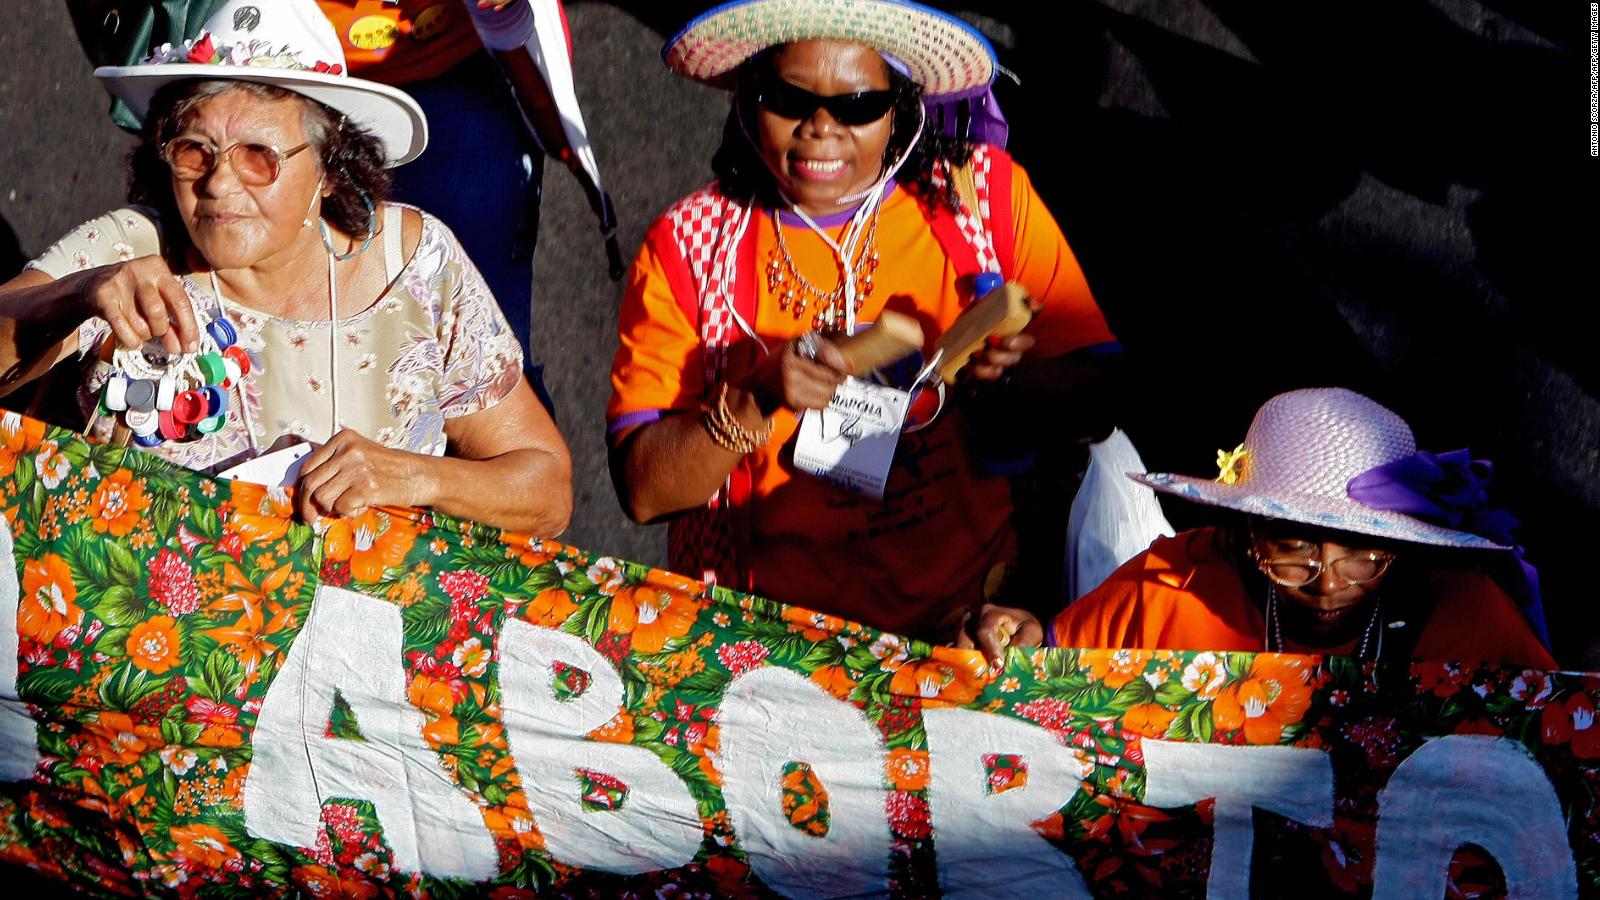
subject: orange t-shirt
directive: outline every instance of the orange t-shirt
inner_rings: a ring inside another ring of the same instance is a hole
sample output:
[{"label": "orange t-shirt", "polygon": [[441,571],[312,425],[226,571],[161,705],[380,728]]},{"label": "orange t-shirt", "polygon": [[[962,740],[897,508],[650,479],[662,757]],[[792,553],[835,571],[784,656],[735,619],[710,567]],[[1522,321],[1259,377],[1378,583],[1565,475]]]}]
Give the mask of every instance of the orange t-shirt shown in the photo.
[{"label": "orange t-shirt", "polygon": [[318,0],[319,6],[339,34],[351,75],[397,86],[438,77],[483,47],[461,0]]},{"label": "orange t-shirt", "polygon": [[[1247,652],[1263,650],[1265,622],[1259,605],[1250,598],[1235,566],[1218,552],[1216,529],[1204,528],[1157,540],[1149,549],[1117,569],[1106,582],[1063,610],[1051,624],[1056,646],[1131,649],[1210,650]],[[1439,598],[1413,652],[1413,658],[1556,669],[1556,664],[1509,597],[1487,575],[1468,571],[1440,571],[1433,577]],[[1286,652],[1347,655],[1356,650],[1354,640],[1348,646],[1319,649],[1287,643]]]},{"label": "orange t-shirt", "polygon": [[[901,438],[882,503],[797,471],[791,459],[798,418],[783,411],[776,416],[772,440],[751,456],[753,483],[746,562],[758,594],[863,621],[876,628],[916,634],[936,623],[953,607],[979,600],[991,569],[1016,557],[1008,481],[974,473],[954,408],[948,405],[932,426]],[[621,344],[612,368],[613,395],[607,411],[614,439],[668,411],[697,411],[706,394],[699,334],[672,289],[669,268],[682,265],[666,219],[654,224],[633,267],[620,314]],[[1012,192],[1016,263],[1010,275],[1045,305],[1027,331],[1038,339],[1033,353],[1046,358],[1114,340],[1064,237],[1020,168],[1013,168]],[[886,306],[917,317],[927,339],[924,354],[963,309],[969,294],[957,289],[958,272],[928,224],[928,213],[911,193],[897,187],[882,205],[876,237],[881,262],[859,320],[872,322]],[[758,209],[752,218],[758,279],[754,330],[770,349],[811,329],[811,318],[782,310],[763,276],[776,240],[772,213]],[[783,236],[798,270],[820,289],[831,289],[840,278],[833,251],[803,224],[784,224]],[[747,339],[730,349],[726,380],[737,381],[764,355],[755,342]],[[837,241],[847,226],[827,228]]]}]

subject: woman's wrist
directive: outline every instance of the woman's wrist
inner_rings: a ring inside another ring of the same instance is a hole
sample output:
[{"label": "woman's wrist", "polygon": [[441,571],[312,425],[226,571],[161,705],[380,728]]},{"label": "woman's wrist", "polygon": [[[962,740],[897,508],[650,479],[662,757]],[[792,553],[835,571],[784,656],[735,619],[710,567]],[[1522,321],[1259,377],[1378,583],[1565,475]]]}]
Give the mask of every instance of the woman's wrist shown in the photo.
[{"label": "woman's wrist", "polygon": [[759,403],[749,390],[722,383],[717,389],[713,399],[703,404],[700,419],[703,429],[715,445],[731,452],[743,455],[753,452],[766,444],[773,432],[773,421],[762,413]]}]

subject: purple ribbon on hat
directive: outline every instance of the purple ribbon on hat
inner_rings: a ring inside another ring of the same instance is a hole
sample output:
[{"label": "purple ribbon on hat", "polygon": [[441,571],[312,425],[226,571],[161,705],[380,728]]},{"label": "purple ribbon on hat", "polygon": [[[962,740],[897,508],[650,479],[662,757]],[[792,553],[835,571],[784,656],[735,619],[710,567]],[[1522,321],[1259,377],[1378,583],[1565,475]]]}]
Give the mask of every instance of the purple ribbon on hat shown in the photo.
[{"label": "purple ribbon on hat", "polygon": [[[933,96],[924,95],[923,100],[929,128],[950,137],[961,138],[1005,149],[1009,135],[1009,127],[990,86],[984,85],[962,93]],[[910,77],[910,67],[891,53],[880,50],[880,54],[889,66],[904,76]]]},{"label": "purple ribbon on hat", "polygon": [[1411,515],[1429,523],[1478,535],[1511,548],[1525,580],[1518,598],[1522,612],[1547,648],[1550,641],[1542,604],[1537,570],[1523,558],[1523,549],[1510,534],[1519,522],[1509,512],[1489,507],[1486,490],[1492,475],[1492,462],[1472,459],[1467,448],[1438,454],[1423,451],[1361,473],[1347,484],[1348,497],[1368,507]]}]

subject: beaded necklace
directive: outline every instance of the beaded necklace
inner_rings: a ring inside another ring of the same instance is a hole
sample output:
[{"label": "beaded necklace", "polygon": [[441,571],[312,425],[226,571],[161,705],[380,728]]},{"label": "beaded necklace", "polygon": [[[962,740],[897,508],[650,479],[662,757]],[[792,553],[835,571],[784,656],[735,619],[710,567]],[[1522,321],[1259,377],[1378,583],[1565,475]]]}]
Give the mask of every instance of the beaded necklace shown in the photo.
[{"label": "beaded necklace", "polygon": [[[1265,616],[1268,626],[1263,642],[1263,652],[1284,652],[1285,643],[1281,631],[1281,617],[1278,594],[1275,587],[1269,587]],[[1382,616],[1382,601],[1381,597],[1375,601],[1374,608],[1364,629],[1361,641],[1356,652],[1356,659],[1367,659],[1370,646],[1374,651],[1371,659],[1375,661],[1382,655],[1382,633],[1378,626]],[[1376,634],[1376,644],[1374,648],[1373,641]]]},{"label": "beaded necklace", "polygon": [[860,251],[852,262],[848,255],[853,242],[849,235],[843,246],[828,241],[835,253],[840,272],[838,286],[826,293],[811,283],[798,269],[785,241],[781,219],[777,210],[771,211],[776,239],[767,264],[767,290],[777,296],[780,309],[787,311],[797,320],[812,310],[812,327],[816,330],[833,330],[842,327],[847,318],[846,307],[853,300],[849,319],[860,313],[874,286],[874,274],[880,263],[875,241],[879,217],[874,204],[864,239],[860,243]]}]

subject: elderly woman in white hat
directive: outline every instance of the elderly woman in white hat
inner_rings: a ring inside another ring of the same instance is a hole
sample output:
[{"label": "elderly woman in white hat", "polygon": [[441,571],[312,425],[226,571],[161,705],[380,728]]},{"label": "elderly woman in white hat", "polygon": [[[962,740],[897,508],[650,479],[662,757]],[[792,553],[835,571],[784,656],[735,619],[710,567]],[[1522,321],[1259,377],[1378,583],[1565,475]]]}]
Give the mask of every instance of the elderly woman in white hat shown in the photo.
[{"label": "elderly woman in white hat", "polygon": [[59,365],[80,379],[79,400],[94,435],[128,439],[188,468],[221,471],[256,457],[255,480],[295,479],[273,445],[301,439],[321,445],[299,462],[297,503],[303,516],[354,515],[376,505],[416,505],[543,535],[561,532],[570,516],[570,459],[562,438],[523,378],[519,345],[475,268],[442,223],[421,211],[384,202],[391,167],[415,158],[426,144],[426,123],[417,105],[400,90],[346,76],[339,41],[313,0],[262,3],[230,0],[209,20],[198,41],[160,48],[145,63],[95,72],[145,123],[141,142],[131,157],[131,206],[94,219],[68,235],[0,290],[0,366],[8,392]]},{"label": "elderly woman in white hat", "polygon": [[[942,620],[992,593],[1017,555],[1008,482],[999,475],[977,471],[960,413],[947,409],[920,432],[891,433],[877,472],[796,463],[828,439],[797,435],[806,412],[824,409],[850,372],[833,341],[891,309],[918,320],[929,356],[935,341],[987,285],[1005,278],[1023,284],[1040,307],[1028,332],[988,345],[972,362],[970,378],[1062,387],[1094,366],[1068,354],[1115,345],[1074,256],[1023,172],[999,149],[960,127],[970,117],[995,124],[986,96],[997,66],[985,38],[961,21],[915,4],[893,0],[739,0],[700,16],[665,46],[664,59],[677,74],[732,90],[731,111],[712,167],[718,180],[673,206],[649,231],[624,297],[608,418],[615,477],[623,505],[638,522],[672,519],[668,548],[673,569],[915,636],[934,634]],[[943,116],[944,105],[963,102],[959,116]]]},{"label": "elderly woman in white hat", "polygon": [[[1057,616],[1047,637],[1054,646],[1333,654],[1393,662],[1416,658],[1555,668],[1544,642],[1544,624],[1532,568],[1523,563],[1524,583],[1513,585],[1523,608],[1486,575],[1472,568],[1472,551],[1519,551],[1507,533],[1515,520],[1487,506],[1484,495],[1490,467],[1460,451],[1438,455],[1417,451],[1411,429],[1398,415],[1360,394],[1335,388],[1298,390],[1270,398],[1258,412],[1241,446],[1218,455],[1222,473],[1214,480],[1167,474],[1128,474],[1159,491],[1245,515],[1235,526],[1202,528],[1159,540]],[[1007,642],[1036,646],[1042,634],[1037,620],[1016,610],[989,607],[977,625],[978,645],[996,657]]]}]

